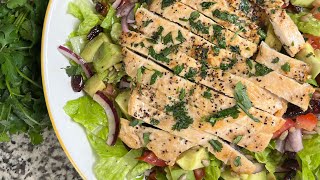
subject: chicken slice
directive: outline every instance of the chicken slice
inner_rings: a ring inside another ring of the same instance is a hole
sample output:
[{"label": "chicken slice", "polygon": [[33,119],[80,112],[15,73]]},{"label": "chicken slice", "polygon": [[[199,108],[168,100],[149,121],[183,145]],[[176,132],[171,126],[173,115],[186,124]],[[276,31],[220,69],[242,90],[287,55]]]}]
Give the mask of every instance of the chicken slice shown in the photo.
[{"label": "chicken slice", "polygon": [[129,125],[129,121],[122,118],[120,122],[121,126],[119,137],[125,144],[134,149],[138,149],[143,147],[147,147],[151,151],[159,158],[165,161],[169,166],[173,166],[180,155],[181,154],[191,148],[197,146],[197,144],[189,141],[180,137],[176,136],[164,131],[152,128],[137,125],[133,127]]},{"label": "chicken slice", "polygon": [[283,75],[293,79],[301,83],[304,83],[307,79],[308,74],[310,74],[310,67],[304,62],[287,56],[269,47],[266,43],[262,42],[260,46],[260,49],[256,59],[257,62],[263,64],[273,70]]}]

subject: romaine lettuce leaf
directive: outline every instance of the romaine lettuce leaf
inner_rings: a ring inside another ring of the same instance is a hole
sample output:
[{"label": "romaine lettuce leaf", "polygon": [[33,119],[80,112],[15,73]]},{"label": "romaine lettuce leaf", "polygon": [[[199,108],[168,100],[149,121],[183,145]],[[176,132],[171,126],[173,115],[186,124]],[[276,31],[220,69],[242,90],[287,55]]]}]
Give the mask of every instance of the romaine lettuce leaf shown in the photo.
[{"label": "romaine lettuce leaf", "polygon": [[301,32],[309,34],[316,36],[320,36],[320,21],[311,16],[311,17],[308,18],[308,21],[302,21],[301,18],[309,13],[305,12],[302,12],[298,14],[294,14],[288,13],[291,18],[298,27]]},{"label": "romaine lettuce leaf", "polygon": [[109,158],[101,158],[95,166],[94,171],[96,175],[98,180],[107,180],[111,179],[118,180],[126,179],[127,174],[135,167],[138,163],[137,157],[141,156],[142,152],[142,150],[132,150],[129,152],[124,156],[120,158],[113,157]]},{"label": "romaine lettuce leaf", "polygon": [[221,161],[220,161],[213,156],[211,156],[210,159],[210,164],[209,166],[205,168],[205,179],[216,180],[218,180],[220,178],[221,172]]},{"label": "romaine lettuce leaf", "polygon": [[319,177],[320,161],[320,150],[319,152],[320,146],[320,137],[318,134],[311,139],[306,139],[303,141],[304,149],[298,153],[299,158],[301,159],[302,165],[302,179],[314,180],[317,177]]},{"label": "romaine lettuce leaf", "polygon": [[113,24],[117,22],[120,22],[119,18],[116,15],[116,9],[112,8],[112,6],[110,6],[110,8],[105,18],[101,24],[101,27],[106,28],[104,29],[110,30]]},{"label": "romaine lettuce leaf", "polygon": [[77,33],[77,35],[87,35],[93,27],[97,25],[100,21],[99,15],[95,13],[93,4],[86,0],[76,0],[73,2],[69,3],[68,10],[68,12],[77,18],[81,21],[78,28]]},{"label": "romaine lettuce leaf", "polygon": [[126,177],[128,178],[126,179],[132,180],[130,179],[134,179],[139,176],[140,176],[147,170],[151,169],[153,166],[147,163],[143,162],[139,162]]},{"label": "romaine lettuce leaf", "polygon": [[269,147],[264,150],[265,151],[259,152],[254,154],[256,160],[260,163],[261,163],[265,164],[265,168],[272,174],[276,172],[275,171],[278,165],[280,165],[284,159],[283,158],[282,154],[276,150],[272,149],[270,145]]}]

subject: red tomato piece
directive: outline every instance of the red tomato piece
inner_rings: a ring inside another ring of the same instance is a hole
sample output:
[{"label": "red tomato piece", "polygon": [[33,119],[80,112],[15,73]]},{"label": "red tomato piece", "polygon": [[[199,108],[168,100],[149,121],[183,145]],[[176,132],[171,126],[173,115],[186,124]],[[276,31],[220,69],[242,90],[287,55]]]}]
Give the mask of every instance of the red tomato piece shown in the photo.
[{"label": "red tomato piece", "polygon": [[296,119],[296,126],[297,128],[301,128],[307,130],[307,131],[311,131],[317,126],[317,122],[318,122],[317,116],[316,116],[312,113],[308,113],[310,114],[302,115],[298,116]]},{"label": "red tomato piece", "polygon": [[145,162],[155,166],[162,167],[168,166],[167,165],[165,161],[160,159],[151,151],[145,151],[141,157],[137,158],[138,159]]},{"label": "red tomato piece", "polygon": [[286,119],[286,121],[284,125],[277,131],[273,134],[273,139],[277,138],[285,131],[289,129],[290,129],[290,128],[295,126],[295,122],[291,119]]},{"label": "red tomato piece", "polygon": [[319,20],[320,20],[320,13],[316,13],[315,15],[314,13],[314,17]]},{"label": "red tomato piece", "polygon": [[308,38],[308,42],[311,44],[314,49],[320,49],[320,37],[315,36],[308,34],[305,36]]}]

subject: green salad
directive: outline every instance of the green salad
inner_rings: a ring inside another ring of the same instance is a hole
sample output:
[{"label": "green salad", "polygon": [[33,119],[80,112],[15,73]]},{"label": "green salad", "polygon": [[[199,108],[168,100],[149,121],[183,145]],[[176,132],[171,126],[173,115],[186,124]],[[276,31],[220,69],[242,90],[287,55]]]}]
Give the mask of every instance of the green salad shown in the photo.
[{"label": "green salad", "polygon": [[[105,0],[74,0],[68,4],[68,13],[80,20],[65,44],[57,49],[70,60],[70,65],[64,69],[71,79],[71,87],[76,92],[84,92],[83,97],[67,102],[63,109],[73,120],[85,128],[88,140],[97,157],[93,168],[97,179],[102,180],[116,179],[185,180],[273,180],[280,179],[315,180],[320,177],[320,128],[319,124],[320,104],[320,94],[318,86],[320,82],[320,5],[318,1],[292,1],[285,3],[281,0],[275,1],[255,1],[241,0],[237,1],[185,0],[142,0],[138,1],[120,0],[111,1]],[[222,7],[222,3],[229,3],[228,7]],[[285,25],[281,24],[279,17],[284,21]]]}]

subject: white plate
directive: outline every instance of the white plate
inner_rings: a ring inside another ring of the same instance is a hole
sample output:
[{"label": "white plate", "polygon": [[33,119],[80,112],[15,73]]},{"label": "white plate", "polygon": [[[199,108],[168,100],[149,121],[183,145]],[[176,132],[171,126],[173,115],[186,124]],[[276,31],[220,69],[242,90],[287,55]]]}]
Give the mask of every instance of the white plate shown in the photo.
[{"label": "white plate", "polygon": [[70,100],[75,99],[82,95],[81,93],[74,93],[70,84],[70,79],[66,74],[63,68],[69,65],[69,64],[65,57],[60,54],[57,49],[58,46],[65,43],[70,32],[72,32],[78,21],[73,17],[67,13],[68,3],[72,0],[51,0],[48,7],[43,31],[42,44],[42,77],[46,102],[51,120],[56,134],[62,147],[73,165],[77,170],[83,179],[93,180],[96,179],[93,172],[93,167],[95,160],[94,154],[86,137],[85,131],[81,126],[74,122],[63,112],[63,107],[69,99]]}]

